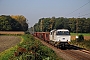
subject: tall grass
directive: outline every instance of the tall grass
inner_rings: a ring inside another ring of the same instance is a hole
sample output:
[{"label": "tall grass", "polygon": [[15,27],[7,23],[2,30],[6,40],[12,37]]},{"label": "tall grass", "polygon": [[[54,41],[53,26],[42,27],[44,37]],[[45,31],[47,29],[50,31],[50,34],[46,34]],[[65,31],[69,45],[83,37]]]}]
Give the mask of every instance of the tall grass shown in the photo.
[{"label": "tall grass", "polygon": [[[13,59],[17,59],[22,60],[23,59],[24,60],[28,60],[26,59],[31,60],[61,60],[59,59],[58,58],[55,53],[54,51],[47,47],[43,45],[40,41],[35,39],[32,35],[25,35],[23,36],[24,42],[18,45],[18,48],[16,52],[18,55],[17,54],[14,58],[12,55]],[[20,53],[20,54],[19,55],[19,53]]]},{"label": "tall grass", "polygon": [[88,50],[90,50],[90,40],[85,40],[81,42],[77,42],[76,40],[71,40],[71,42],[70,43],[74,45],[78,46],[82,48],[84,48]]},{"label": "tall grass", "polygon": [[31,35],[25,34],[27,35],[23,35],[22,38],[23,39],[20,43],[20,44],[17,45],[1,53],[0,54],[0,60],[64,60],[61,58],[59,59],[55,53],[54,51],[49,48],[45,46],[38,40],[37,40]]},{"label": "tall grass", "polygon": [[[77,33],[79,34],[77,35],[89,36],[90,36],[90,33]],[[71,33],[70,32],[71,36],[75,36],[78,34],[75,33]]]}]

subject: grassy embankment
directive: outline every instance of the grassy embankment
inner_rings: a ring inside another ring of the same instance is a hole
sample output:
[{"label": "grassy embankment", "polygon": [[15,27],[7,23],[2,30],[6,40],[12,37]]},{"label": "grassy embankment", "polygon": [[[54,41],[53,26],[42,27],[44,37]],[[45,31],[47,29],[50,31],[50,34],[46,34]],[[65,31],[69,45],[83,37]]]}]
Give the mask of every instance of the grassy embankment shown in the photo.
[{"label": "grassy embankment", "polygon": [[23,38],[23,42],[19,44],[14,47],[13,47],[9,49],[5,51],[7,52],[2,52],[0,55],[2,55],[2,58],[1,56],[0,60],[9,60],[7,59],[12,60],[18,60],[16,59],[23,60],[28,60],[26,59],[31,60],[62,60],[62,58],[59,59],[56,55],[54,51],[47,47],[43,45],[40,41],[36,40],[33,36],[29,35],[23,35],[22,38]]},{"label": "grassy embankment", "polygon": [[[79,42],[78,42],[75,40],[71,40],[71,44],[81,47],[82,48],[86,48],[84,49],[90,50],[90,40],[86,40]],[[90,36],[90,33],[78,33],[78,35],[83,35],[85,37],[86,36]],[[76,33],[71,33],[71,36],[76,36]]]}]

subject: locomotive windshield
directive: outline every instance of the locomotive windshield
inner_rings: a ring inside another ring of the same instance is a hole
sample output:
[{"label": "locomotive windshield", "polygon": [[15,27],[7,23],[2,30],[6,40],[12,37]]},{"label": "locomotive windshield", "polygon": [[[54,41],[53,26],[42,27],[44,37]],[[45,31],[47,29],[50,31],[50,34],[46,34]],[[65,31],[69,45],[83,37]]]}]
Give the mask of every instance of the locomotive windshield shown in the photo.
[{"label": "locomotive windshield", "polygon": [[58,31],[57,30],[56,35],[70,35],[69,31]]}]

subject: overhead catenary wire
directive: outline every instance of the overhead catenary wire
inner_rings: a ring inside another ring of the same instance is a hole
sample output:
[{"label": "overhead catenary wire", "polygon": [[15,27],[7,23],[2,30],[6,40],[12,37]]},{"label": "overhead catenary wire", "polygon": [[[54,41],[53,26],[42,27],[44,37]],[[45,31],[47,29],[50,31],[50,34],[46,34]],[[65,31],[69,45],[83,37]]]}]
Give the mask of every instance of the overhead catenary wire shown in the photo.
[{"label": "overhead catenary wire", "polygon": [[88,2],[77,9],[66,15],[67,16],[75,12],[80,9],[86,5],[90,3],[90,1]]},{"label": "overhead catenary wire", "polygon": [[85,16],[90,14],[90,13],[86,13],[88,14],[81,15],[80,17]]},{"label": "overhead catenary wire", "polygon": [[[77,17],[79,17],[85,16],[89,15],[89,13],[85,13],[81,15],[80,14],[81,13],[88,11],[90,11],[90,9],[86,9],[88,10],[81,11],[78,13],[72,15],[77,15]],[[79,16],[78,15],[79,13]]]},{"label": "overhead catenary wire", "polygon": [[[75,12],[82,8],[88,4],[90,3],[90,1],[88,2],[75,10],[65,16],[70,15]],[[77,19],[76,28],[76,34],[77,32],[76,38],[78,38],[78,21]],[[81,16],[85,16],[90,14],[90,13],[86,14],[80,16],[80,12],[78,17],[80,18]]]}]

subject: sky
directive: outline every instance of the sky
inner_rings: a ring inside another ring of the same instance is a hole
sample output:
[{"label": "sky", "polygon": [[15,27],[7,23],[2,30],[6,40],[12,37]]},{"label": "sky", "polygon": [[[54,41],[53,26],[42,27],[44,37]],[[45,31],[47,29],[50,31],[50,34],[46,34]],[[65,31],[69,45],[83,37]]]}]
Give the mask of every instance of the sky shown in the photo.
[{"label": "sky", "polygon": [[38,22],[40,18],[44,18],[55,17],[63,17],[70,18],[74,17],[76,18],[80,17],[80,18],[84,17],[86,18],[90,18],[90,0],[0,0],[0,15],[21,15],[25,16],[28,21],[26,22],[30,25],[28,26],[31,27],[36,23]]}]

